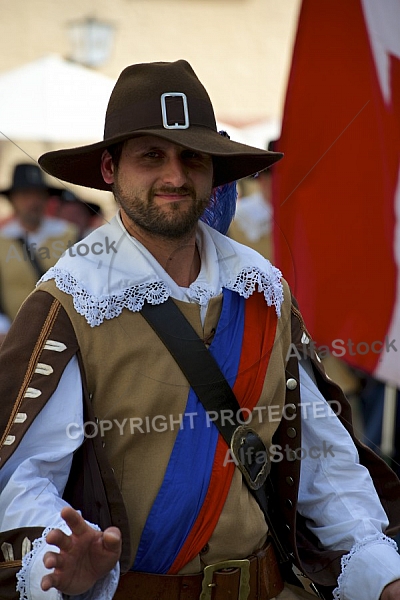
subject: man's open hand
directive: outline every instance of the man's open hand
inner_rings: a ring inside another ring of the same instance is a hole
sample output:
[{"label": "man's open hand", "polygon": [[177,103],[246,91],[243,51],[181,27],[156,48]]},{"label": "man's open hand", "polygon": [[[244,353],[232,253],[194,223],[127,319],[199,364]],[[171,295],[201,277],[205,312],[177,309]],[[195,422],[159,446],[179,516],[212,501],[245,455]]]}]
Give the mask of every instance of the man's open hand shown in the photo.
[{"label": "man's open hand", "polygon": [[66,594],[75,595],[83,593],[90,589],[96,582],[107,574],[115,565],[119,559],[121,552],[121,534],[118,528],[111,527],[102,532],[94,529],[84,521],[78,512],[68,506],[61,511],[61,515],[71,530],[71,535],[67,535],[57,528],[47,534],[46,542],[59,547],[60,553],[50,552],[46,553],[43,560],[45,567],[49,569],[55,569],[52,573],[43,577],[41,584],[42,589],[46,591],[53,587]]}]

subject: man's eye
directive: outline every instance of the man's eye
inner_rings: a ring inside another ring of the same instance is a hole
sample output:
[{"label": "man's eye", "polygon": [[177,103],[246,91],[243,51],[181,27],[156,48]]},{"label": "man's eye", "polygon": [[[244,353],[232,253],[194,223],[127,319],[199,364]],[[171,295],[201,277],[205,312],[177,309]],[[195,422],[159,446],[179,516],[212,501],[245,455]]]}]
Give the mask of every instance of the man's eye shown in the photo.
[{"label": "man's eye", "polygon": [[199,152],[187,150],[183,155],[183,158],[187,160],[201,161],[205,160],[205,156]]}]

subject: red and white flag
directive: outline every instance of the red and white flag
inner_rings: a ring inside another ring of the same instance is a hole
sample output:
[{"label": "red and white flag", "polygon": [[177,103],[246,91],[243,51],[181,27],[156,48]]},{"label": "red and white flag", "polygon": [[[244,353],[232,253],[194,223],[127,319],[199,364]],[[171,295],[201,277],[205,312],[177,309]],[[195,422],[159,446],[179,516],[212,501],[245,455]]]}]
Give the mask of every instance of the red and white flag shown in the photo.
[{"label": "red and white flag", "polygon": [[333,354],[352,365],[400,387],[400,25],[400,0],[302,0],[283,117],[281,136],[275,147],[286,155],[274,168],[275,261],[291,285],[308,327],[318,346],[327,346]]}]

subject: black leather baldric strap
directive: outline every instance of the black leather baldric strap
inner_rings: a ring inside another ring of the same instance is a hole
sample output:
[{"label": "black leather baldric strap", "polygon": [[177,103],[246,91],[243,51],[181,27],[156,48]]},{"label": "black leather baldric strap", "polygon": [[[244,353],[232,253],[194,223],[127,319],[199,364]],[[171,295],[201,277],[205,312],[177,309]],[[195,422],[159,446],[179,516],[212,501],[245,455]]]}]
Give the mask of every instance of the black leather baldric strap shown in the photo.
[{"label": "black leather baldric strap", "polygon": [[221,372],[217,363],[203,342],[171,298],[159,305],[144,304],[141,313],[158,335],[180,367],[186,378],[208,412],[215,411],[218,415],[214,422],[223,437],[229,444],[237,425],[232,424],[226,419],[221,420],[221,411],[226,410],[234,411],[235,416],[240,410],[240,406],[229,384]]},{"label": "black leather baldric strap", "polygon": [[[212,413],[214,423],[230,448],[235,438],[239,438],[239,444],[243,445],[241,454],[237,463],[249,488],[262,510],[282,562],[290,561],[289,552],[285,550],[276,531],[276,526],[271,520],[268,509],[269,499],[273,493],[271,480],[268,476],[270,464],[260,480],[266,483],[251,485],[258,480],[262,466],[257,459],[249,464],[245,457],[256,456],[262,451],[268,461],[266,449],[262,441],[254,431],[243,426],[238,419],[240,412],[240,406],[231,388],[210,352],[171,298],[159,305],[144,304],[141,313],[163,342],[179,366],[207,412]],[[233,417],[229,420],[222,417],[228,409]],[[251,453],[246,452],[249,447],[253,449]]]}]

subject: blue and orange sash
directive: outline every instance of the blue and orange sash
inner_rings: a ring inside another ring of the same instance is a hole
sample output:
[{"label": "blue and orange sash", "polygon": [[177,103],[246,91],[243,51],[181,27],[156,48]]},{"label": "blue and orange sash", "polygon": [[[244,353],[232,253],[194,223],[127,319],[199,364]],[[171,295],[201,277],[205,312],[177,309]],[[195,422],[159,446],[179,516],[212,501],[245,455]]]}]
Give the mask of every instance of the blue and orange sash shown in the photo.
[{"label": "blue and orange sash", "polygon": [[[163,482],[146,521],[139,544],[133,570],[165,574],[174,574],[195,557],[208,541],[218,521],[230,488],[235,466],[232,460],[226,460],[228,448],[194,392],[190,389],[183,422],[176,439]],[[262,293],[254,293],[246,300],[234,292],[224,289],[222,311],[210,350],[225,377],[231,385],[241,407],[251,410],[256,406],[261,393],[275,337],[277,318],[274,308],[268,308]]]}]

